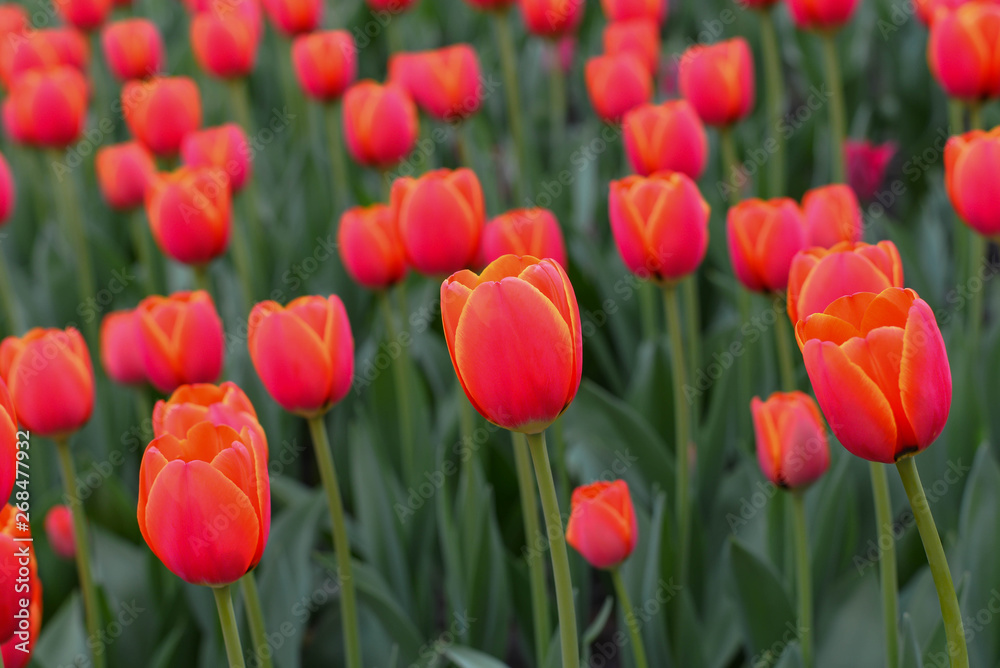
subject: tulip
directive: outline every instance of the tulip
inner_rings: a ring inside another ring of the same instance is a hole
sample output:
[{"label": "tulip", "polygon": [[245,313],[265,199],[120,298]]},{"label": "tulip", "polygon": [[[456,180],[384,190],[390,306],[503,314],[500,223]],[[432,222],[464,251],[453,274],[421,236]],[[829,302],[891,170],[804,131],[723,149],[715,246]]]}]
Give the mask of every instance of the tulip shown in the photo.
[{"label": "tulip", "polygon": [[462,120],[476,113],[480,107],[485,94],[481,79],[479,59],[473,47],[466,43],[417,53],[397,54],[391,57],[389,65],[389,80],[405,89],[421,109],[435,118],[450,122]]},{"label": "tulip", "polygon": [[405,90],[394,84],[381,85],[373,81],[365,80],[351,86],[343,97],[343,130],[349,152],[354,160],[361,164],[385,169],[397,163],[411,151],[417,139],[418,119],[416,106]]},{"label": "tulip", "polygon": [[203,12],[196,15],[192,20],[190,28],[190,36],[193,53],[198,64],[205,72],[216,77],[227,79],[247,76],[255,67],[260,36],[260,32],[250,19],[234,12],[224,14],[212,12]]},{"label": "tulip", "polygon": [[862,240],[864,223],[862,218],[860,206],[853,190],[848,186],[841,184],[834,184],[813,189],[805,193],[802,202],[802,208],[807,234],[807,246],[815,246],[829,248],[841,242],[857,242]]},{"label": "tulip", "polygon": [[836,299],[859,292],[880,292],[886,288],[903,286],[903,271],[901,258],[895,245],[889,241],[882,241],[875,245],[860,243],[843,242],[830,249],[810,248],[801,252],[792,260],[787,287],[787,307],[790,320],[794,324],[812,314],[822,312]]},{"label": "tulip", "polygon": [[0,153],[0,225],[6,223],[13,211],[16,201],[16,190],[15,185],[8,162],[4,156]]},{"label": "tulip", "polygon": [[377,12],[389,12],[393,14],[398,14],[408,9],[415,4],[416,0],[366,0],[366,4],[373,10]]},{"label": "tulip", "polygon": [[820,478],[829,467],[829,451],[824,423],[818,407],[812,398],[798,391],[784,393],[775,392],[765,402],[754,396],[751,404],[757,447],[757,459],[763,473],[772,484],[785,489],[799,489],[807,487]]},{"label": "tulip", "polygon": [[[5,503],[10,497],[15,485],[16,477],[16,463],[18,447],[18,423],[13,401],[4,382],[0,380],[0,465],[0,502]],[[0,640],[2,640],[2,633],[0,633]]]},{"label": "tulip", "polygon": [[408,264],[423,274],[430,275],[448,274],[470,266],[475,259],[485,219],[485,207],[481,186],[475,173],[468,169],[463,168],[455,170],[441,169],[429,172],[418,178],[401,177],[392,184],[391,204],[395,221]]},{"label": "tulip", "polygon": [[217,587],[237,581],[258,564],[267,542],[270,526],[270,488],[266,464],[255,454],[257,437],[254,431],[246,428],[239,433],[227,426],[201,422],[191,428],[183,438],[167,433],[150,442],[142,458],[137,516],[140,530],[149,547],[168,569],[186,582]]},{"label": "tulip", "polygon": [[1000,28],[1000,6],[993,4],[973,3],[969,2],[950,12],[942,12],[932,25],[928,43],[928,60],[931,72],[948,96],[973,103],[1000,96],[1000,45],[995,37]]},{"label": "tulip", "polygon": [[136,308],[138,346],[148,381],[161,392],[170,393],[183,384],[213,382],[221,373],[223,361],[223,334],[222,323],[210,295],[206,291],[176,292],[168,297],[154,295],[143,299]]},{"label": "tulip", "polygon": [[704,258],[708,244],[708,224],[710,210],[693,181],[685,175],[675,172],[659,172],[649,177],[631,176],[610,183],[609,208],[612,232],[619,251],[626,266],[641,278],[672,284],[694,272]]},{"label": "tulip", "polygon": [[806,246],[806,228],[802,213],[797,204],[789,198],[780,198],[766,201],[757,199],[743,201],[729,210],[727,220],[727,235],[730,257],[736,276],[748,290],[763,292],[767,291],[782,292],[787,287],[790,267],[793,257]]},{"label": "tulip", "polygon": [[585,69],[586,84],[591,102],[598,116],[603,120],[609,122],[618,122],[625,113],[649,101],[654,93],[651,74],[639,56],[633,52],[624,52],[616,55],[602,55],[588,59]]},{"label": "tulip", "polygon": [[223,180],[228,183],[229,190],[234,193],[241,191],[250,177],[252,169],[251,162],[252,149],[242,127],[233,123],[228,123],[223,125],[193,132],[187,135],[182,142],[180,154],[184,165],[193,168],[205,168],[214,167],[223,172]]},{"label": "tulip", "polygon": [[248,397],[236,384],[228,381],[218,385],[204,383],[180,385],[166,401],[159,400],[153,409],[152,421],[154,437],[170,434],[179,439],[186,438],[190,430],[201,423],[208,422],[216,426],[227,426],[239,432],[246,428],[254,432],[256,437],[254,445],[263,462],[267,461],[267,440],[254,408]]},{"label": "tulip", "polygon": [[74,560],[76,556],[76,543],[74,534],[72,517],[70,509],[64,505],[55,505],[47,513],[44,520],[44,526],[47,537],[52,548],[56,555],[66,560]]},{"label": "tulip", "polygon": [[800,30],[835,31],[851,20],[859,0],[788,0],[789,8],[794,22]]},{"label": "tulip", "polygon": [[705,123],[714,126],[727,126],[744,118],[752,111],[755,101],[755,83],[752,54],[746,41],[740,37],[705,46],[701,45],[692,46],[684,54],[680,63],[679,76],[680,87],[683,97],[688,100]]},{"label": "tulip", "polygon": [[322,415],[347,395],[352,382],[354,366],[354,341],[344,305],[338,297],[332,295],[328,297],[308,296],[297,298],[284,307],[271,300],[259,303],[253,308],[249,318],[248,345],[251,358],[259,377],[272,398],[287,411],[309,418]]},{"label": "tulip", "polygon": [[131,210],[143,204],[147,186],[156,176],[156,167],[153,157],[142,144],[132,141],[126,143],[104,146],[97,149],[95,161],[95,169],[99,187],[104,198],[111,207],[118,210]]},{"label": "tulip", "polygon": [[976,130],[950,138],[945,147],[945,180],[947,192],[954,208],[964,222],[981,235],[991,238],[1000,234],[1000,210],[996,206],[992,193],[996,192],[997,176],[1000,172],[1000,126],[988,132]]},{"label": "tulip", "polygon": [[601,0],[601,7],[606,18],[611,22],[615,23],[637,19],[643,19],[650,20],[658,24],[663,23],[668,13],[668,2],[664,0]]},{"label": "tulip", "polygon": [[884,180],[886,169],[896,152],[897,148],[896,143],[890,142],[878,145],[865,141],[846,140],[844,146],[844,156],[847,167],[848,182],[860,200],[869,201],[874,198],[877,190]]},{"label": "tulip", "polygon": [[109,24],[103,29],[101,39],[105,60],[111,72],[121,83],[132,79],[143,79],[154,76],[160,73],[166,60],[164,43],[158,28],[153,22],[142,18],[131,18]]},{"label": "tulip", "polygon": [[933,25],[936,19],[956,9],[970,0],[915,0],[913,4],[918,18],[923,23],[929,27]]},{"label": "tulip", "polygon": [[317,32],[296,37],[292,45],[292,58],[296,76],[306,95],[320,101],[327,102],[341,98],[348,86],[357,78],[357,49],[350,33],[345,30],[334,30]]},{"label": "tulip", "polygon": [[129,81],[123,87],[121,97],[123,115],[131,133],[152,152],[159,156],[171,156],[177,153],[185,136],[201,126],[202,114],[200,94],[194,80],[187,77],[155,77],[145,81]]},{"label": "tulip", "polygon": [[659,25],[654,21],[647,18],[639,18],[607,24],[603,32],[603,45],[605,54],[612,55],[628,52],[634,53],[639,56],[649,71],[651,75],[655,75],[659,67],[660,53],[660,44]]},{"label": "tulip", "polygon": [[154,239],[164,254],[179,262],[194,265],[204,265],[227,251],[231,232],[231,204],[227,176],[221,169],[209,167],[181,167],[173,172],[159,174],[151,180],[146,190],[145,205]]},{"label": "tulip", "polygon": [[527,31],[539,37],[557,38],[576,31],[583,17],[585,4],[582,0],[518,0]]},{"label": "tulip", "polygon": [[600,569],[615,569],[633,552],[638,541],[638,529],[635,513],[628,486],[622,479],[612,482],[596,482],[576,488],[571,497],[571,513],[566,532],[567,542],[577,550],[592,567]]},{"label": "tulip", "polygon": [[93,30],[103,24],[111,10],[112,0],[55,0],[54,4],[57,11],[67,23],[79,30],[86,32]]},{"label": "tulip", "polygon": [[139,345],[136,314],[135,310],[122,310],[109,313],[102,319],[100,334],[100,358],[106,373],[110,379],[117,383],[125,385],[139,385],[147,382],[145,368]]},{"label": "tulip", "polygon": [[22,74],[29,71],[50,69],[63,65],[79,70],[81,74],[86,75],[90,57],[90,47],[84,35],[72,28],[61,27],[38,30],[31,33],[14,34],[8,33],[4,35],[0,44],[0,77],[9,90],[13,85],[15,80]]},{"label": "tulip", "polygon": [[566,270],[568,265],[566,249],[562,231],[556,218],[550,210],[539,208],[511,210],[493,219],[483,228],[479,266],[490,264],[504,255],[531,256],[539,258],[551,258]]},{"label": "tulip", "polygon": [[686,100],[673,100],[658,104],[644,104],[624,114],[622,125],[626,153],[634,171],[640,175],[647,176],[658,171],[678,171],[696,181],[703,172],[707,161],[708,143],[704,127],[698,115]]},{"label": "tulip", "polygon": [[264,8],[272,24],[278,31],[287,36],[293,36],[314,31],[319,27],[322,18],[323,4],[321,0],[263,0]]},{"label": "tulip", "polygon": [[[39,578],[36,559],[30,531],[18,528],[18,520],[25,522],[23,515],[13,504],[0,507],[0,571],[4,583],[0,587],[0,642],[4,668],[25,668],[29,664],[42,624],[42,584]],[[23,611],[28,614],[23,629],[14,615]],[[15,573],[19,579],[22,566],[27,568],[27,578],[15,582]],[[28,631],[26,652],[23,638],[14,633]],[[27,563],[22,563],[24,550],[28,552]],[[24,590],[16,588],[15,584],[24,585]]]},{"label": "tulip", "polygon": [[0,4],[0,37],[5,39],[10,35],[24,33],[30,26],[30,22],[27,11],[22,5],[14,3]]},{"label": "tulip", "polygon": [[4,104],[3,113],[4,121],[8,134],[19,143],[52,148],[64,148],[77,140],[82,132],[87,110],[88,90],[86,79],[78,70],[67,66],[59,66],[49,70],[30,70],[17,77]]},{"label": "tulip", "polygon": [[407,267],[391,207],[383,204],[375,204],[368,207],[354,207],[344,212],[341,217],[337,235],[338,251],[344,267],[354,281],[367,288],[375,290],[386,289],[404,278]]}]

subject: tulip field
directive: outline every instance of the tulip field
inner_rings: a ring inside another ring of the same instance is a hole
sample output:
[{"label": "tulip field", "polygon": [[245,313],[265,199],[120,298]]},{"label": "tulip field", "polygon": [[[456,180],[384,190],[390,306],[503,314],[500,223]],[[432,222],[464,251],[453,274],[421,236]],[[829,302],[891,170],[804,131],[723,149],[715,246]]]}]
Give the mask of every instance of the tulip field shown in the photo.
[{"label": "tulip field", "polygon": [[974,0],[25,0],[0,4],[0,490],[0,668],[1000,668],[1000,410],[1000,285],[1000,106],[1000,3]]}]

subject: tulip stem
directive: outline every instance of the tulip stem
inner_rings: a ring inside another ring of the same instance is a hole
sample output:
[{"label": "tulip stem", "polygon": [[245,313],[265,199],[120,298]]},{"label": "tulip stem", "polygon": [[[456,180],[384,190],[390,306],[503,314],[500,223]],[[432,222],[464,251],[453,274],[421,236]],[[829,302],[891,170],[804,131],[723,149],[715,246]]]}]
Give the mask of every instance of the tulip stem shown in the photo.
[{"label": "tulip stem", "polygon": [[613,583],[619,602],[622,614],[631,635],[636,668],[649,668],[642,640],[640,629],[640,623],[635,614],[625,586],[620,574],[620,568],[615,568],[610,571]]},{"label": "tulip stem", "polygon": [[194,275],[195,288],[198,290],[202,290],[211,295],[211,282],[207,265],[193,265],[192,268]]},{"label": "tulip stem", "polygon": [[252,118],[248,101],[248,89],[245,77],[240,77],[228,80],[228,87],[230,98],[230,104],[232,105],[237,122],[248,136],[253,133],[253,129]]},{"label": "tulip stem", "polygon": [[228,661],[230,668],[245,668],[240,638],[231,596],[231,585],[225,585],[212,588],[216,603],[223,635]]},{"label": "tulip stem", "polygon": [[308,420],[321,477],[326,494],[332,522],[334,543],[338,564],[338,575],[341,587],[341,610],[347,668],[362,668],[355,588],[352,574],[351,555],[340,490],[328,437],[324,416],[321,415]]},{"label": "tulip stem", "polygon": [[[728,202],[729,207],[733,207],[741,201],[743,188],[737,184],[736,175],[739,165],[739,160],[731,128],[727,126],[719,129],[720,146],[722,161],[722,181],[729,186],[728,191],[729,195]],[[731,182],[726,180],[731,178]]]},{"label": "tulip stem", "polygon": [[892,510],[887,475],[883,464],[876,462],[870,462],[870,470],[878,530],[878,547],[880,551],[879,559],[884,629],[886,644],[886,668],[899,668],[898,618],[898,594],[897,567],[895,551],[895,539],[892,520]]},{"label": "tulip stem", "polygon": [[782,390],[791,391],[797,389],[794,366],[794,359],[792,355],[790,329],[791,325],[788,319],[779,314],[775,328],[775,334],[777,343]]},{"label": "tulip stem", "polygon": [[896,462],[897,467],[909,500],[926,555],[938,596],[947,640],[947,649],[952,668],[969,668],[969,660],[961,611],[954,587],[945,552],[913,457],[908,456]]},{"label": "tulip stem", "polygon": [[[81,213],[83,209],[78,201],[75,180],[71,175],[57,176],[57,209],[66,226],[66,233],[76,259],[81,305],[94,298],[96,293],[89,245]],[[87,322],[87,332],[92,344],[97,341],[97,319],[95,318]],[[61,159],[59,152],[54,149],[51,154],[52,164],[60,163]]]},{"label": "tulip stem", "polygon": [[565,534],[543,432],[538,434],[526,434],[533,462],[549,539],[554,582],[556,593],[562,656],[562,668],[579,668],[579,644],[570,568],[565,539]]},{"label": "tulip stem", "polygon": [[641,283],[638,287],[640,302],[640,306],[643,337],[644,341],[655,341],[657,337],[656,304],[655,286],[651,284]]},{"label": "tulip stem", "polygon": [[157,294],[156,278],[154,270],[153,257],[147,223],[143,209],[138,208],[131,214],[130,226],[133,248],[143,281],[147,295]]},{"label": "tulip stem", "polygon": [[784,191],[784,162],[785,140],[783,133],[779,131],[783,117],[784,105],[783,96],[784,86],[778,38],[773,17],[770,8],[764,8],[759,11],[760,19],[762,51],[764,66],[765,84],[770,122],[770,133],[777,143],[777,149],[770,158],[768,177],[768,184],[771,197],[780,197]]},{"label": "tulip stem", "polygon": [[536,666],[543,666],[551,633],[549,603],[542,560],[529,548],[536,537],[541,536],[538,514],[538,504],[532,477],[531,455],[523,435],[516,432],[511,432],[523,519],[528,570],[531,592]]},{"label": "tulip stem", "polygon": [[392,307],[387,292],[383,291],[378,297],[386,323],[387,334],[389,346],[399,345],[401,352],[399,358],[392,362],[393,372],[396,389],[400,420],[400,442],[402,450],[402,461],[404,476],[407,481],[412,481],[415,473],[414,454],[414,439],[411,398],[404,349],[402,343],[395,326]]},{"label": "tulip stem", "polygon": [[333,210],[339,212],[346,211],[350,203],[348,172],[341,132],[341,106],[339,101],[326,105],[324,111],[328,138],[335,200]]},{"label": "tulip stem", "polygon": [[550,156],[552,160],[551,164],[556,164],[557,157],[562,148],[564,141],[567,107],[565,74],[560,63],[559,44],[557,40],[551,40],[549,44],[551,56],[550,87]]},{"label": "tulip stem", "polygon": [[231,231],[233,251],[233,259],[245,296],[248,312],[255,299],[253,287],[252,256],[251,243],[248,237],[252,236],[249,224],[237,225],[234,220]]},{"label": "tulip stem", "polygon": [[522,122],[515,45],[510,23],[510,10],[495,15],[494,22],[506,95],[509,125],[515,142],[516,158],[513,183],[514,199],[518,206],[527,205],[525,199],[528,195],[524,189],[528,178],[527,169],[527,152],[524,131]]},{"label": "tulip stem", "polygon": [[974,290],[970,287],[975,283],[971,280],[978,275],[979,264],[983,259],[987,250],[987,243],[983,236],[973,231],[970,235],[970,251],[968,272],[969,280],[966,284],[972,293],[970,302],[969,323],[969,351],[975,361],[980,347],[980,337],[983,308],[983,295],[985,288],[985,283],[980,283],[979,289]]},{"label": "tulip stem", "polygon": [[273,668],[272,652],[268,650],[268,642],[260,597],[254,572],[249,572],[240,581],[246,607],[247,619],[250,627],[253,646],[253,656],[257,658],[259,668]]},{"label": "tulip stem", "polygon": [[689,535],[689,474],[688,447],[690,439],[688,406],[685,401],[684,388],[686,384],[686,359],[684,355],[680,311],[677,292],[675,286],[665,286],[663,290],[667,326],[670,341],[672,368],[675,435],[675,486],[678,535],[678,580],[681,586],[685,586],[687,576]]},{"label": "tulip stem", "polygon": [[979,130],[983,129],[983,124],[981,114],[982,104],[977,102],[969,104],[969,125],[971,130]]},{"label": "tulip stem", "polygon": [[[96,593],[91,572],[89,546],[84,508],[74,489],[76,478],[75,464],[66,438],[58,438],[55,442],[65,488],[71,510],[76,544],[76,560],[79,582],[83,599],[88,638],[95,639],[99,638],[99,612]],[[92,652],[92,656],[94,668],[105,668],[105,652]]]},{"label": "tulip stem", "polygon": [[813,664],[812,657],[812,602],[810,561],[807,526],[803,492],[796,491],[792,493],[797,569],[797,587],[799,611],[799,638],[804,668],[811,668]]},{"label": "tulip stem", "polygon": [[[700,306],[697,274],[692,274],[683,283],[683,292],[685,312],[685,318],[686,346],[687,356],[690,360],[690,373],[692,378],[696,375],[701,359],[699,335],[700,327]],[[694,429],[697,430],[700,419],[700,395],[694,399]]]},{"label": "tulip stem", "polygon": [[826,82],[830,90],[830,126],[832,177],[831,183],[846,183],[843,146],[846,133],[846,117],[842,79],[838,59],[834,32],[821,34],[823,45]]},{"label": "tulip stem", "polygon": [[0,257],[0,299],[2,299],[4,312],[8,334],[14,335],[18,335],[22,333],[24,326],[20,314],[18,302],[14,292],[8,267],[8,262],[6,257]]}]

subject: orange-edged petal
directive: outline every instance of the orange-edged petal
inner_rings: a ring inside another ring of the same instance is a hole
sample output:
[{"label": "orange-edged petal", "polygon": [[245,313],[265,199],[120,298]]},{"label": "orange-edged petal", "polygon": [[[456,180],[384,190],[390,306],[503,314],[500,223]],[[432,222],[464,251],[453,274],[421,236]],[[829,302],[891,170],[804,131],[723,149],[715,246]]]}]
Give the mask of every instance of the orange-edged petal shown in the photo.
[{"label": "orange-edged petal", "polygon": [[905,331],[899,380],[899,388],[903,408],[913,428],[918,446],[921,450],[928,446],[938,437],[948,418],[952,397],[952,380],[947,354],[941,334],[931,309],[923,300],[917,298],[909,312]]}]

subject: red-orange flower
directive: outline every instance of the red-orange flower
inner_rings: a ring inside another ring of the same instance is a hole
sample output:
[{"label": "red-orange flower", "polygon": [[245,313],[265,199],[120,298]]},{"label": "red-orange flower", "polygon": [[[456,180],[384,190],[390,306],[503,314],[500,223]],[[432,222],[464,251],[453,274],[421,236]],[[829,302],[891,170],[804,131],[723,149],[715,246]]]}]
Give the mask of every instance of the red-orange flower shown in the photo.
[{"label": "red-orange flower", "polygon": [[122,310],[109,313],[102,319],[100,331],[100,356],[102,364],[109,378],[118,384],[135,385],[145,383],[147,379],[139,345],[138,325],[135,310]]},{"label": "red-orange flower", "polygon": [[67,23],[79,30],[90,31],[100,26],[106,19],[112,7],[112,0],[54,0],[55,9]]},{"label": "red-orange flower", "polygon": [[482,83],[478,56],[472,46],[464,43],[447,47],[420,52],[395,54],[389,60],[389,80],[405,89],[421,109],[437,119],[448,121],[459,120],[469,117],[477,112],[485,95],[485,89]]},{"label": "red-orange flower", "polygon": [[164,43],[158,28],[153,22],[143,18],[129,18],[107,25],[102,32],[101,41],[105,59],[109,69],[118,80],[123,82],[133,79],[144,79],[160,74],[166,59]]},{"label": "red-orange flower", "polygon": [[1000,29],[1000,5],[974,2],[969,2],[952,11],[941,12],[931,27],[928,45],[928,60],[931,72],[948,96],[974,102],[1000,96],[1000,41],[996,37]]},{"label": "red-orange flower", "polygon": [[57,556],[69,560],[76,559],[76,544],[71,509],[65,505],[55,505],[47,513],[44,520],[44,528],[50,545]]},{"label": "red-orange flower", "polygon": [[763,402],[757,397],[752,398],[751,407],[756,438],[757,459],[763,473],[770,482],[782,488],[799,489],[809,486],[823,475],[828,468],[830,461],[826,430],[818,407],[813,399],[799,390],[787,393],[775,392]]},{"label": "red-orange flower", "polygon": [[794,22],[799,29],[829,31],[838,29],[850,21],[858,4],[858,0],[789,0],[789,8]]},{"label": "red-orange flower", "polygon": [[660,56],[660,39],[659,26],[654,20],[647,18],[639,18],[614,22],[607,25],[603,32],[603,45],[605,53],[611,55],[627,52],[631,52],[639,56],[653,76],[658,71]]},{"label": "red-orange flower", "polygon": [[151,151],[157,155],[172,155],[176,154],[185,136],[202,125],[202,113],[200,93],[194,80],[187,77],[155,77],[145,81],[129,81],[123,86],[121,97],[124,118],[131,133]]},{"label": "red-orange flower", "polygon": [[120,210],[130,210],[143,204],[147,186],[157,173],[154,159],[142,144],[134,141],[124,143],[104,146],[97,150],[95,161],[95,169],[99,187],[104,198],[112,208]]},{"label": "red-orange flower", "polygon": [[213,167],[223,172],[223,178],[233,193],[240,192],[251,175],[252,169],[251,156],[253,152],[243,128],[233,122],[189,133],[184,139],[181,146],[181,159],[186,166],[194,168]]},{"label": "red-orange flower", "polygon": [[532,34],[548,38],[560,37],[577,29],[583,17],[585,6],[584,0],[519,0],[519,4],[526,28]]},{"label": "red-orange flower", "polygon": [[295,38],[292,45],[292,58],[296,76],[305,93],[312,98],[325,102],[338,99],[357,77],[357,49],[350,33],[345,30],[332,30],[315,32]]},{"label": "red-orange flower", "polygon": [[403,249],[399,237],[391,207],[383,204],[374,204],[367,207],[356,207],[349,209],[342,214],[337,235],[339,255],[348,274],[358,283],[370,289],[384,289],[398,282],[405,276],[407,268]]},{"label": "red-orange flower", "polygon": [[0,379],[0,501],[5,502],[10,498],[16,479],[16,463],[18,447],[18,423],[13,401],[4,382]]},{"label": "red-orange flower", "polygon": [[685,99],[667,101],[661,104],[644,104],[629,111],[623,118],[622,125],[626,153],[634,171],[638,174],[646,176],[658,171],[678,171],[697,181],[703,172],[707,161],[708,143],[703,124],[691,105]]},{"label": "red-orange flower", "polygon": [[234,383],[228,381],[218,385],[204,383],[180,385],[166,401],[160,399],[154,407],[152,418],[154,437],[170,434],[180,439],[185,438],[191,429],[200,423],[207,422],[217,426],[228,426],[239,432],[246,428],[253,430],[258,438],[255,447],[259,446],[262,459],[267,462],[267,440],[254,408],[246,394]]},{"label": "red-orange flower", "polygon": [[736,276],[748,290],[780,292],[784,291],[788,283],[789,271],[793,257],[806,246],[806,229],[801,210],[795,201],[788,198],[778,198],[766,201],[758,199],[746,200],[729,209],[727,220],[727,235],[730,257]]},{"label": "red-orange flower", "polygon": [[31,70],[42,70],[51,69],[63,65],[77,69],[82,75],[86,75],[90,57],[90,48],[85,36],[72,27],[59,27],[39,30],[28,33],[3,35],[0,45],[0,76],[9,90],[20,75]]},{"label": "red-orange flower", "polygon": [[615,55],[602,55],[589,58],[585,67],[585,80],[591,103],[599,117],[603,120],[617,123],[625,113],[649,101],[653,94],[652,76],[640,56],[633,52],[626,51]]},{"label": "red-orange flower", "polygon": [[323,4],[322,0],[263,0],[264,9],[274,27],[287,37],[311,32],[318,28],[322,20]]},{"label": "red-orange flower", "polygon": [[[0,644],[5,668],[24,668],[29,664],[42,624],[42,584],[39,578],[33,543],[26,539],[31,539],[30,529],[17,526],[28,521],[20,510],[11,505],[5,505],[0,510]],[[20,583],[23,568],[28,573]],[[17,584],[23,585],[25,589],[18,589]]]},{"label": "red-orange flower", "polygon": [[679,71],[680,88],[684,98],[689,101],[706,124],[716,126],[725,126],[736,122],[747,116],[753,110],[755,99],[755,81],[752,54],[746,41],[740,37],[705,46],[701,45],[692,46],[683,54]]},{"label": "red-orange flower", "polygon": [[195,15],[190,25],[190,36],[193,54],[200,67],[207,73],[219,78],[236,78],[248,75],[253,69],[256,63],[260,33],[258,27],[250,18],[234,12],[202,12]]},{"label": "red-orange flower", "polygon": [[560,264],[565,270],[568,266],[566,249],[562,231],[556,218],[550,210],[538,208],[512,210],[496,217],[483,228],[479,266],[485,266],[505,255],[530,256],[541,258],[551,258]]},{"label": "red-orange flower", "polygon": [[197,168],[181,167],[173,172],[157,174],[150,182],[146,190],[145,207],[154,239],[165,255],[179,262],[194,265],[203,265],[224,253],[228,247],[231,233],[231,202],[227,175],[219,168],[203,167]]},{"label": "red-orange flower", "polygon": [[668,0],[601,0],[601,4],[605,17],[610,21],[614,23],[637,19],[645,19],[654,21],[658,24],[663,22],[666,18],[668,13]]},{"label": "red-orange flower", "polygon": [[886,170],[898,148],[894,142],[888,142],[881,144],[875,144],[871,142],[846,139],[844,143],[844,158],[847,170],[848,182],[860,201],[868,201],[873,199],[878,189],[884,181]]},{"label": "red-orange flower", "polygon": [[166,297],[155,295],[143,299],[136,308],[138,345],[147,377],[151,384],[163,393],[169,393],[184,384],[214,382],[221,372],[223,361],[223,332],[222,323],[210,295],[204,291],[178,292]]},{"label": "red-orange flower", "polygon": [[3,106],[4,123],[11,138],[20,143],[53,148],[63,148],[79,139],[87,115],[88,87],[85,77],[76,69],[66,65],[47,70],[30,70],[17,77]]},{"label": "red-orange flower", "polygon": [[566,531],[567,542],[577,550],[591,566],[601,569],[613,569],[620,565],[633,551],[638,541],[638,530],[635,512],[627,483],[621,479],[610,482],[599,481],[575,488],[571,500],[571,512]]},{"label": "red-orange flower", "polygon": [[829,248],[843,241],[854,242],[862,241],[863,233],[863,222],[860,206],[854,191],[848,186],[843,184],[833,184],[806,191],[802,201],[802,207],[807,233],[807,245]]},{"label": "red-orange flower", "polygon": [[16,198],[16,190],[15,185],[9,165],[5,157],[0,153],[0,225],[6,222],[12,213],[15,206]]},{"label": "red-orange flower", "polygon": [[963,221],[981,235],[992,237],[1000,234],[1000,208],[996,203],[995,195],[1000,177],[1000,126],[988,132],[975,130],[968,133],[950,138],[945,147],[945,184],[951,203]]},{"label": "red-orange flower", "polygon": [[363,80],[351,86],[344,95],[342,115],[343,130],[349,152],[354,160],[364,165],[386,168],[396,164],[411,151],[416,141],[419,126],[416,106],[404,89],[394,84],[381,85],[371,80]]}]

